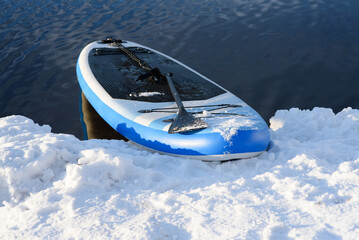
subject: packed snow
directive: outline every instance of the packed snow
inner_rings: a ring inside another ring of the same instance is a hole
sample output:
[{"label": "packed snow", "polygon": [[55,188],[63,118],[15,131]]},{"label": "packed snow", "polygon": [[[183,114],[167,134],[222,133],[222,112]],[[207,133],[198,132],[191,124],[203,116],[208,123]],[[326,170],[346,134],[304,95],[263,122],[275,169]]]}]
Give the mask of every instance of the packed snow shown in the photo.
[{"label": "packed snow", "polygon": [[11,116],[0,119],[0,239],[277,239],[359,239],[359,110],[348,108],[336,114],[330,109],[316,108],[312,110],[289,109],[277,111],[270,121],[271,149],[256,158],[222,163],[211,163],[168,156],[150,152],[132,144],[117,140],[94,140],[82,141],[71,135],[51,133],[50,126],[40,126],[24,116]]}]

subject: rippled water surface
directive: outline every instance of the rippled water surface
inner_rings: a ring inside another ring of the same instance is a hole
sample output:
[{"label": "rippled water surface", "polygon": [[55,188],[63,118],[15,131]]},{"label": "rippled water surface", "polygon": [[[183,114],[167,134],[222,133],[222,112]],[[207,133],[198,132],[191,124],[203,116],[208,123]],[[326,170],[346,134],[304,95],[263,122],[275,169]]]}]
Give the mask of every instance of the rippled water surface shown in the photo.
[{"label": "rippled water surface", "polygon": [[159,50],[181,61],[220,84],[241,98],[258,111],[267,121],[277,109],[298,108],[329,107],[336,111],[349,106],[359,109],[359,0],[328,0],[324,1],[312,0],[220,0],[206,1],[201,0],[181,1],[63,1],[8,1],[0,0],[1,7],[0,24],[0,116],[16,114],[24,115],[41,124],[49,124],[55,132],[71,133],[81,138],[82,134],[79,118],[79,97],[80,89],[77,82],[75,68],[78,55],[83,47],[89,42],[109,36],[113,36],[137,42]]}]

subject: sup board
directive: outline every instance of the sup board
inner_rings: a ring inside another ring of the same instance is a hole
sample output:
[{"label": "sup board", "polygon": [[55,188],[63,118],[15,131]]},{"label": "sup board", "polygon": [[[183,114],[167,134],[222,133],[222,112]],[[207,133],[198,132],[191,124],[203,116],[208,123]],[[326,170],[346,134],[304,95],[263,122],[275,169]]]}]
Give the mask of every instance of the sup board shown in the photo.
[{"label": "sup board", "polygon": [[110,39],[91,42],[82,50],[78,58],[76,71],[80,86],[87,99],[102,118],[115,130],[129,140],[154,151],[171,155],[208,161],[221,161],[253,157],[262,153],[267,149],[270,138],[269,130],[267,125],[260,115],[242,100],[214,82],[184,64],[154,49],[130,41]]}]

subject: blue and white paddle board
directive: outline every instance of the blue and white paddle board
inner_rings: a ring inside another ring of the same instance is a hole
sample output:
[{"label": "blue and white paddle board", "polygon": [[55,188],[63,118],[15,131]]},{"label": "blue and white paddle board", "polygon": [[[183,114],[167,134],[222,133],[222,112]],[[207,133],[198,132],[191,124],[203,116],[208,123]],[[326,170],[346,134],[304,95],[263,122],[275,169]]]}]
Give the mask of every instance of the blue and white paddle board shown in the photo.
[{"label": "blue and white paddle board", "polygon": [[[268,126],[258,113],[239,98],[209,79],[180,62],[162,53],[148,47],[129,41],[109,39],[90,43],[80,53],[77,64],[77,75],[80,86],[87,99],[98,113],[109,125],[126,138],[149,149],[165,154],[209,161],[221,161],[253,157],[262,153],[267,149],[270,138]],[[177,114],[178,109],[167,83],[155,81],[148,73],[148,68],[158,68],[161,73],[171,73],[174,84],[186,110],[193,116],[207,123],[208,127],[204,129],[170,134],[168,131]]]}]

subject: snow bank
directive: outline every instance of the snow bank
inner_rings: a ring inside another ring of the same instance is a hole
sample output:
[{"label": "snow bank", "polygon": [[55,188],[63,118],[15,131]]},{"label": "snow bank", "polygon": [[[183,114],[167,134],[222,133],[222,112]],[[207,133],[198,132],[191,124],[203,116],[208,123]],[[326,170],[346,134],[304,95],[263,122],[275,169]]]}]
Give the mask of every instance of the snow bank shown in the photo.
[{"label": "snow bank", "polygon": [[99,140],[81,141],[71,135],[53,134],[49,126],[39,126],[29,119],[21,116],[0,118],[0,239],[215,239],[359,239],[359,233],[359,116],[359,111],[348,108],[337,114],[328,109],[316,108],[311,111],[295,109],[278,111],[270,121],[271,127],[272,149],[256,158],[219,164],[178,158],[151,153],[129,143],[115,140]]}]

